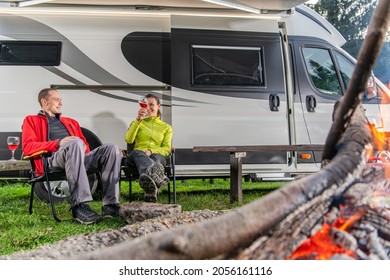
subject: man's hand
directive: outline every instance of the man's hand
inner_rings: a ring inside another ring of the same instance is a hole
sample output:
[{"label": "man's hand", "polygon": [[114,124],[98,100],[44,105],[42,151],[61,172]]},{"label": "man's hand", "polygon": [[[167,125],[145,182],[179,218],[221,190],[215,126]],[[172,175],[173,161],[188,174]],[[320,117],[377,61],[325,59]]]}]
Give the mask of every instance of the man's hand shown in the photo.
[{"label": "man's hand", "polygon": [[[61,146],[75,139],[79,139],[79,137],[75,136],[66,136],[68,137],[63,137],[65,138],[61,139],[59,145]],[[84,147],[85,151],[87,147],[86,146],[85,144]]]}]

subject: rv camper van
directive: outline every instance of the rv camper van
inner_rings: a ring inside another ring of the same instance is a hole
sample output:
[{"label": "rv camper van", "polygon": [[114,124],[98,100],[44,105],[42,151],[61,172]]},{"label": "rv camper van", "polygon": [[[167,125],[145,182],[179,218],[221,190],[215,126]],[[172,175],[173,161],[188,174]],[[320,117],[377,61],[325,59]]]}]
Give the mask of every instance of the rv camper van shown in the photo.
[{"label": "rv camper van", "polygon": [[[256,14],[228,9],[162,8],[148,6],[128,9],[104,6],[91,8],[87,6],[48,5],[0,7],[0,82],[1,103],[0,118],[1,160],[11,157],[5,140],[8,135],[20,135],[22,121],[26,115],[39,113],[37,94],[44,87],[58,88],[63,99],[63,114],[75,118],[86,131],[90,131],[89,140],[113,143],[126,150],[124,136],[129,125],[136,117],[139,99],[151,91],[162,99],[162,118],[174,127],[173,144],[176,151],[176,175],[180,178],[229,177],[229,153],[193,153],[193,146],[324,144],[331,125],[334,103],[344,94],[356,61],[339,47],[346,41],[326,20],[304,5],[297,5],[305,1],[261,1],[266,2],[288,2],[287,6],[279,10],[265,9]],[[280,152],[248,153],[243,162],[243,175],[260,179],[289,178],[297,174],[318,171],[322,153],[307,151],[311,156],[301,158],[299,153]],[[389,96],[384,86],[373,77],[370,88],[363,101],[369,121],[384,131],[389,131],[385,107],[389,108]],[[15,156],[21,157],[20,145]]]}]

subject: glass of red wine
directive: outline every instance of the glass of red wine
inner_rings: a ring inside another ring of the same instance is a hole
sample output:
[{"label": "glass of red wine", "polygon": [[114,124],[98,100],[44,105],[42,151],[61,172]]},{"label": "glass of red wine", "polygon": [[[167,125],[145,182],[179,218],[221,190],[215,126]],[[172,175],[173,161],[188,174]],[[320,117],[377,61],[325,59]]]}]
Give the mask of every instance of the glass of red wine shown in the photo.
[{"label": "glass of red wine", "polygon": [[20,143],[20,141],[19,137],[15,136],[9,136],[7,139],[7,143],[8,147],[12,152],[12,156],[10,160],[13,161],[15,161],[14,154],[15,151],[18,147]]},{"label": "glass of red wine", "polygon": [[[142,99],[138,101],[139,106],[143,109],[148,110],[149,108],[149,107],[148,103],[147,98],[142,98]],[[148,117],[148,115],[146,114],[141,118],[144,119]]]}]

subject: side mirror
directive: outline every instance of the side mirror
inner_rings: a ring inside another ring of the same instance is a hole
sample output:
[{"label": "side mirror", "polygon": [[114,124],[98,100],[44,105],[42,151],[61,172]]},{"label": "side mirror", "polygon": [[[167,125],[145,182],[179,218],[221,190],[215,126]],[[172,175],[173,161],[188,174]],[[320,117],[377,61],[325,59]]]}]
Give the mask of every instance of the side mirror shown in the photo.
[{"label": "side mirror", "polygon": [[371,99],[376,98],[378,94],[377,91],[377,87],[373,76],[370,76],[367,82],[366,91],[366,95],[365,93],[366,99]]}]

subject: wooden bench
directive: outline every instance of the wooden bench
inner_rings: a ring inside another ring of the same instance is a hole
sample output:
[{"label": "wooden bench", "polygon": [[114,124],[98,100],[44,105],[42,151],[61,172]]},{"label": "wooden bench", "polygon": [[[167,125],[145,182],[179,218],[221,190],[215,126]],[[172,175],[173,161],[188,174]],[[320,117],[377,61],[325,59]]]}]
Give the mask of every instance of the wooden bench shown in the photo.
[{"label": "wooden bench", "polygon": [[0,160],[0,171],[14,171],[29,170],[31,169],[31,165],[30,161],[26,160],[17,160],[13,161],[7,160]]},{"label": "wooden bench", "polygon": [[247,152],[287,152],[310,151],[322,151],[324,146],[319,144],[304,144],[300,145],[265,145],[243,146],[193,146],[193,152],[230,152],[230,190],[231,202],[237,201],[242,202],[242,159],[245,157]]}]

